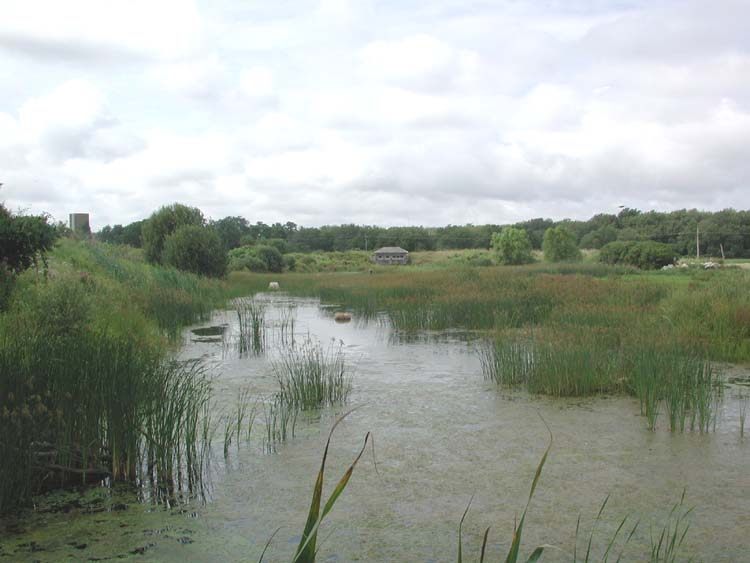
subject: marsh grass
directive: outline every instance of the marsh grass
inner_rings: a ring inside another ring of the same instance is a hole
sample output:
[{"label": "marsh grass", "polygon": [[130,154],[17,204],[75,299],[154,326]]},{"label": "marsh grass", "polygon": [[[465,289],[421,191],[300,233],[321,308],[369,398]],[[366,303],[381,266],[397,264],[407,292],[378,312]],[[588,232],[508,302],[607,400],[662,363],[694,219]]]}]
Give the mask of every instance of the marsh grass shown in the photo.
[{"label": "marsh grass", "polygon": [[240,355],[250,353],[255,355],[259,355],[263,353],[267,346],[266,323],[266,303],[256,299],[248,298],[239,298],[232,301],[232,306],[237,315],[238,323],[237,345]]},{"label": "marsh grass", "polygon": [[295,337],[296,305],[290,304],[279,308],[278,330],[279,342],[283,345],[295,346]]},{"label": "marsh grass", "polygon": [[263,407],[265,422],[265,428],[264,447],[266,451],[270,453],[276,450],[277,446],[286,441],[289,437],[294,439],[298,415],[298,409],[293,405],[288,404],[280,393],[276,393],[271,397],[270,401],[263,403]]},{"label": "marsh grass", "polygon": [[737,397],[738,403],[739,424],[740,436],[742,438],[744,438],[746,418],[748,404],[750,401],[750,396],[742,392],[740,392]]},{"label": "marsh grass", "polygon": [[279,395],[285,405],[301,410],[307,410],[342,404],[346,402],[352,387],[352,369],[348,364],[341,344],[332,344],[325,350],[320,343],[309,340],[302,344],[282,349],[279,359],[273,363],[273,369],[280,387]]},{"label": "marsh grass", "polygon": [[522,334],[506,333],[496,340],[482,344],[479,350],[481,367],[485,378],[505,387],[523,386],[531,392],[559,397],[570,396],[585,396],[622,390],[623,382],[619,376],[619,367],[616,349],[612,349],[608,337],[596,334],[544,336],[539,333]]},{"label": "marsh grass", "polygon": [[527,333],[503,332],[493,341],[486,341],[477,348],[484,378],[504,387],[521,386],[530,392],[557,397],[595,395],[627,392],[638,399],[642,416],[646,418],[649,429],[655,429],[659,413],[665,411],[670,431],[681,432],[685,430],[707,432],[715,428],[716,416],[723,393],[723,386],[715,369],[702,355],[668,343],[642,339],[622,341],[616,333],[597,330],[582,330],[577,333],[539,330]]}]

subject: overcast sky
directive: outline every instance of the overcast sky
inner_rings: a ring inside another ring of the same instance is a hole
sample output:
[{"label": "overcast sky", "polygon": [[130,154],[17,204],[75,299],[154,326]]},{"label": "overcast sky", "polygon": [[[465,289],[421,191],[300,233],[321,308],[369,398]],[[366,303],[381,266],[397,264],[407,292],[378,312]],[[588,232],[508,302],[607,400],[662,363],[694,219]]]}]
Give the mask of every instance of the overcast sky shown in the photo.
[{"label": "overcast sky", "polygon": [[305,226],[347,223],[422,225],[505,223],[534,217],[587,218],[597,212],[617,212],[619,204],[648,210],[750,208],[750,0],[665,0],[387,0],[255,1],[241,0],[0,0],[0,197],[9,207],[66,219],[69,212],[91,212],[92,228],[144,218],[158,207],[176,201],[199,207],[211,219],[240,214],[252,222],[294,221]]}]

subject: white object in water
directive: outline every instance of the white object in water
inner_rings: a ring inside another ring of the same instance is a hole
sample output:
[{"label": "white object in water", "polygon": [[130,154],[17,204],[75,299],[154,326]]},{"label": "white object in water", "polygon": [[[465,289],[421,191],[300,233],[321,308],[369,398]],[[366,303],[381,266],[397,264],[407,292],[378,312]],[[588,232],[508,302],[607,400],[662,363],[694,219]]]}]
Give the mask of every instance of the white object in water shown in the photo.
[{"label": "white object in water", "polygon": [[269,289],[272,290],[278,290],[279,288],[279,283],[274,281],[273,281],[269,283]]},{"label": "white object in water", "polygon": [[349,322],[351,319],[351,314],[344,312],[339,311],[341,312],[336,312],[334,315],[334,320],[337,322]]}]

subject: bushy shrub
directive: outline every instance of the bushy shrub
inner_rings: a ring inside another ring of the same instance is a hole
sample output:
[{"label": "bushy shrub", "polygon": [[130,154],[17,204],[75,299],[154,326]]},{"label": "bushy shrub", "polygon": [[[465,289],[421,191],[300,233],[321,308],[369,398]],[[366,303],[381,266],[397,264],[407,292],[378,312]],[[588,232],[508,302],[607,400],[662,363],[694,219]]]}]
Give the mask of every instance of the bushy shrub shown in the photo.
[{"label": "bushy shrub", "polygon": [[148,261],[155,264],[162,263],[165,239],[181,227],[192,225],[202,227],[206,223],[202,213],[199,209],[176,203],[169,206],[165,206],[154,213],[143,223],[141,235],[145,256]]},{"label": "bushy shrub", "polygon": [[218,234],[212,229],[196,225],[181,226],[164,240],[163,257],[163,263],[181,270],[211,277],[222,277],[226,274],[227,266],[227,255]]},{"label": "bushy shrub", "polygon": [[46,252],[51,250],[58,236],[54,225],[50,224],[46,216],[35,216],[13,215],[0,203],[0,311],[6,307],[17,275],[24,270],[36,265],[40,260],[44,263]]},{"label": "bushy shrub", "polygon": [[262,245],[255,248],[256,255],[266,266],[268,272],[282,272],[283,268],[283,257],[280,251],[272,246]]},{"label": "bushy shrub", "polygon": [[[285,265],[285,260],[280,251],[272,246],[260,245],[253,246],[244,246],[234,249],[229,252],[229,270],[234,271],[249,270],[253,272],[282,272]],[[291,257],[291,264],[295,259]]]},{"label": "bushy shrub", "polygon": [[491,245],[496,253],[501,264],[512,265],[526,264],[534,261],[532,254],[532,246],[527,232],[523,229],[511,227],[505,227],[501,232],[492,234]]},{"label": "bushy shrub", "polygon": [[653,241],[615,241],[604,246],[600,251],[599,261],[609,264],[625,264],[644,269],[657,269],[669,264],[673,264],[675,260],[674,250],[670,245]]},{"label": "bushy shrub", "polygon": [[550,228],[545,231],[542,246],[545,260],[550,262],[573,261],[578,261],[582,259],[582,255],[576,244],[575,236],[563,226],[559,226]]},{"label": "bushy shrub", "polygon": [[272,238],[265,241],[264,242],[265,245],[274,247],[282,254],[286,254],[289,252],[288,245],[287,241],[285,239],[277,238]]}]

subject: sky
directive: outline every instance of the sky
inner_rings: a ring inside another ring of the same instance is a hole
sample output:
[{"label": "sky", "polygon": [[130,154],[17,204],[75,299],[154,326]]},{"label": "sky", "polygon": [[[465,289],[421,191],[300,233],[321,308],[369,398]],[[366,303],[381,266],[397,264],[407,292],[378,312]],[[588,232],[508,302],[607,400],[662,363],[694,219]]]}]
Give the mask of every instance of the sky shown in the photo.
[{"label": "sky", "polygon": [[389,225],[503,224],[536,217],[585,219],[597,213],[617,213],[620,205],[645,210],[750,208],[750,2],[746,0],[383,0],[257,1],[245,0],[0,0],[0,201],[16,212],[47,213],[62,221],[72,212],[90,212],[92,228],[138,220],[175,201],[200,208],[209,219],[241,214],[251,222],[293,222],[306,226],[347,223]]}]

